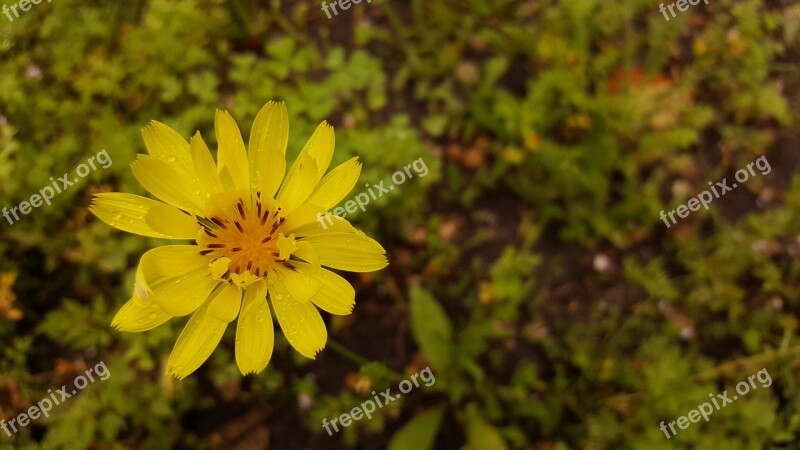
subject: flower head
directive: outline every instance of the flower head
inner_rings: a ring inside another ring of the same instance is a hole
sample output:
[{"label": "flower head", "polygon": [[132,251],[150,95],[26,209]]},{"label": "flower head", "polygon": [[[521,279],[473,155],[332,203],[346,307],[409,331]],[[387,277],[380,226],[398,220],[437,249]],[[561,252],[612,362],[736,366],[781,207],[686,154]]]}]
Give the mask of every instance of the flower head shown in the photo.
[{"label": "flower head", "polygon": [[327,331],[318,308],[339,316],[353,312],[355,291],[345,279],[324,267],[355,272],[379,271],[388,264],[382,246],[343,219],[326,226],[318,219],[350,193],[361,172],[356,157],[326,173],[334,151],[334,131],[326,122],[320,124],[286,175],[285,153],[288,139],[288,115],[284,104],[271,102],[260,110],[253,125],[247,152],[239,128],[229,113],[218,110],[215,124],[218,147],[216,164],[199,132],[188,142],[165,124],[153,122],[142,130],[149,155],[140,155],[131,167],[135,178],[160,201],[123,193],[97,193],[90,208],[99,219],[121,230],[150,237],[191,240],[194,244],[161,246],[145,253],[139,262],[132,298],[121,308],[111,324],[121,331],[140,332],[155,328],[174,317],[192,315],[179,338],[168,361],[167,373],[183,379],[201,366],[218,345],[228,324],[238,318],[235,348],[237,364],[243,374],[262,372],[271,358],[274,340],[273,322],[267,298],[289,343],[301,354],[312,359],[326,344]]}]

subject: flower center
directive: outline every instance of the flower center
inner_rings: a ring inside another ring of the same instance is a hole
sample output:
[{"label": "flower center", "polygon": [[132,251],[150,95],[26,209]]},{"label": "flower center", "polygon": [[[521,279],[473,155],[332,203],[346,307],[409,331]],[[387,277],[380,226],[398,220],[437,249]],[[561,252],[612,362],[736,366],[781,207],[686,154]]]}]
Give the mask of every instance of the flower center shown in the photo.
[{"label": "flower center", "polygon": [[270,268],[286,262],[297,247],[292,234],[288,237],[281,232],[281,227],[286,219],[280,208],[274,200],[262,201],[260,193],[256,193],[255,197],[251,196],[246,201],[240,197],[235,197],[221,205],[219,199],[210,200],[212,214],[207,219],[198,221],[203,228],[203,234],[198,237],[197,243],[201,248],[200,255],[213,257],[211,267],[214,278],[244,287],[261,278],[265,278]]}]

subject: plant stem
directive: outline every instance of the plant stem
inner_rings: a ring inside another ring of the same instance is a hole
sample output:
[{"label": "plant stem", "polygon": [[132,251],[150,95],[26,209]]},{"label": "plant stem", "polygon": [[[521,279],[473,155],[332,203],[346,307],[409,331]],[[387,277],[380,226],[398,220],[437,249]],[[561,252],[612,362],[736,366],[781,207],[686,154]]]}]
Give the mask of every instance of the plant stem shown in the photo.
[{"label": "plant stem", "polygon": [[[357,354],[337,341],[332,339],[329,337],[327,341],[327,347],[346,359],[360,366],[373,362]],[[405,376],[388,368],[386,369],[392,377],[398,380],[405,379]]]}]

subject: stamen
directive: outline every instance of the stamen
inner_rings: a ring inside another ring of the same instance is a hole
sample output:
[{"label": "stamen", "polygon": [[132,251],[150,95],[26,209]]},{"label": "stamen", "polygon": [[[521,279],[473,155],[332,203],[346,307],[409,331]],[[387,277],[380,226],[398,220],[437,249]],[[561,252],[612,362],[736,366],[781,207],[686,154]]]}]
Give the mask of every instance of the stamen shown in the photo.
[{"label": "stamen", "polygon": [[215,217],[210,219],[212,222],[216,224],[220,227],[226,230],[227,230],[227,228],[225,224],[220,220],[217,218]]},{"label": "stamen", "polygon": [[277,229],[281,224],[283,222],[279,221],[274,223],[270,232],[270,234],[274,234]]},{"label": "stamen", "polygon": [[[282,264],[289,270],[299,270],[280,257],[287,253],[277,248],[282,239],[276,234],[287,220],[280,207],[274,208],[263,202],[260,193],[254,192],[248,197],[234,198],[232,203],[224,213],[215,217],[196,217],[208,238],[199,241],[201,255],[228,260],[226,265],[219,264],[214,274],[217,280],[237,285],[265,278],[272,266]],[[218,275],[224,271],[223,276]]]}]

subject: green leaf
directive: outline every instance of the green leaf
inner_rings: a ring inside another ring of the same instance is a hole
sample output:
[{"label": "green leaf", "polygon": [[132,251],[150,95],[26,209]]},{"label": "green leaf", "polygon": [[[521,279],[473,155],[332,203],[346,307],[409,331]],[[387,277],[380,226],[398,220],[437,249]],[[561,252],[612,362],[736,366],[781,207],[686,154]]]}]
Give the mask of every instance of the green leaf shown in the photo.
[{"label": "green leaf", "polygon": [[420,288],[412,288],[410,295],[411,309],[411,326],[413,335],[423,353],[436,371],[445,372],[450,365],[452,349],[452,326],[443,309],[430,293]]},{"label": "green leaf", "polygon": [[482,450],[486,449],[499,450],[508,450],[505,442],[496,428],[482,418],[476,406],[470,404],[467,410],[466,424],[467,444],[464,450]]},{"label": "green leaf", "polygon": [[428,450],[433,448],[434,441],[440,427],[446,405],[440,405],[415,417],[395,433],[388,446],[388,450]]},{"label": "green leaf", "polygon": [[447,116],[443,115],[431,115],[426,117],[422,121],[422,125],[425,129],[429,133],[434,136],[441,136],[445,133],[448,121]]}]

